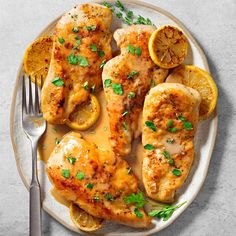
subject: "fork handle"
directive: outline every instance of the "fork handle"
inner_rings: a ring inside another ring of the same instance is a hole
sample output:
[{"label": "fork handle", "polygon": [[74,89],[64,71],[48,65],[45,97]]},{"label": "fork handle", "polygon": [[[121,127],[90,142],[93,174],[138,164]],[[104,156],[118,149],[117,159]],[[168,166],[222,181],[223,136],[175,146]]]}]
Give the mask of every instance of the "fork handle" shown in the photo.
[{"label": "fork handle", "polygon": [[30,187],[30,236],[40,236],[42,235],[41,228],[41,204],[40,191],[40,187],[38,183],[32,183]]},{"label": "fork handle", "polygon": [[37,175],[37,142],[38,140],[31,139],[32,149],[32,179],[30,187],[30,236],[40,236],[42,235],[41,218],[41,197],[40,186]]}]

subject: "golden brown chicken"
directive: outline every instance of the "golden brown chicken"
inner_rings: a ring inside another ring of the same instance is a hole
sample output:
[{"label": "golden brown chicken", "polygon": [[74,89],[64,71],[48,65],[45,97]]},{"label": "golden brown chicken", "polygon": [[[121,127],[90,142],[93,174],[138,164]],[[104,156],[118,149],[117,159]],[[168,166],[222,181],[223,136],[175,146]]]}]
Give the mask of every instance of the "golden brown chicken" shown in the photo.
[{"label": "golden brown chicken", "polygon": [[91,3],[78,5],[61,17],[56,26],[54,37],[52,56],[49,70],[42,92],[42,110],[44,117],[48,122],[56,124],[61,124],[65,123],[71,113],[78,105],[87,100],[90,89],[98,89],[102,83],[101,79],[102,67],[105,61],[112,57],[111,45],[111,40],[112,36],[110,32],[110,27],[112,19],[112,13],[108,8],[98,4]]},{"label": "golden brown chicken", "polygon": [[127,162],[117,157],[111,152],[99,150],[94,144],[88,142],[82,138],[80,134],[72,132],[67,134],[55,148],[50,157],[47,163],[47,173],[52,183],[62,196],[71,201],[76,203],[84,210],[93,216],[109,220],[111,220],[134,227],[148,227],[151,223],[150,219],[146,214],[141,206],[135,206],[136,202],[129,201],[133,199],[129,199],[131,194],[140,194],[138,187],[138,179],[131,173]]},{"label": "golden brown chicken", "polygon": [[104,89],[106,97],[107,109],[109,117],[110,129],[111,134],[110,141],[114,152],[122,157],[130,153],[132,139],[137,137],[141,134],[138,124],[139,118],[141,114],[144,98],[146,94],[149,90],[151,85],[163,82],[168,73],[168,70],[158,68],[152,61],[149,55],[148,46],[148,41],[152,32],[155,30],[155,27],[143,25],[134,25],[126,28],[117,30],[114,34],[114,37],[118,45],[121,49],[121,54],[107,62],[104,68],[102,76]]},{"label": "golden brown chicken", "polygon": [[197,129],[200,100],[201,102],[200,94],[195,90],[178,83],[163,83],[151,89],[149,93],[146,97],[144,103],[142,127],[143,132],[142,141],[144,148],[144,153],[142,171],[144,185],[149,197],[159,201],[169,203],[174,201],[175,191],[180,188],[188,176],[194,157],[194,145],[193,141],[195,133]]}]

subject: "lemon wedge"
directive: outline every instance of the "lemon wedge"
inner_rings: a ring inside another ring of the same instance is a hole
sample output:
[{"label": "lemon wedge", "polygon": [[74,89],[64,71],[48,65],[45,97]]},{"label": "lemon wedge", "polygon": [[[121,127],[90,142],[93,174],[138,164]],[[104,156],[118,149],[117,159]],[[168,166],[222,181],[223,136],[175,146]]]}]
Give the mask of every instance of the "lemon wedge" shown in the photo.
[{"label": "lemon wedge", "polygon": [[90,94],[89,97],[89,99],[85,102],[77,106],[75,110],[71,113],[67,121],[66,120],[66,125],[67,125],[73,129],[79,130],[81,131],[89,129],[89,128],[95,124],[99,117],[101,112],[100,105],[98,100],[95,95]]},{"label": "lemon wedge", "polygon": [[81,230],[88,232],[94,231],[99,229],[100,228],[101,228],[103,221],[103,219],[98,218],[91,215],[86,212],[76,205],[77,204],[72,203],[70,206],[70,216],[72,221],[75,225],[75,226]]},{"label": "lemon wedge", "polygon": [[25,73],[30,76],[31,80],[35,83],[35,78],[37,78],[37,84],[40,85],[41,77],[41,75],[43,80],[46,78],[48,71],[51,58],[52,47],[53,45],[53,40],[51,36],[45,36],[37,39],[29,45],[25,52],[23,61]]},{"label": "lemon wedge", "polygon": [[200,94],[202,99],[200,106],[199,117],[201,119],[206,119],[211,115],[215,108],[217,103],[218,93],[217,87],[213,79],[209,73],[195,66],[189,65],[183,65],[173,70],[174,71],[167,77],[166,82],[173,83],[181,83],[187,86],[197,90]]},{"label": "lemon wedge", "polygon": [[163,26],[153,32],[149,40],[149,52],[151,57],[155,64],[162,68],[168,69],[176,67],[180,65],[184,60],[187,54],[188,48],[188,43],[186,38],[182,31],[175,27],[171,26]]}]

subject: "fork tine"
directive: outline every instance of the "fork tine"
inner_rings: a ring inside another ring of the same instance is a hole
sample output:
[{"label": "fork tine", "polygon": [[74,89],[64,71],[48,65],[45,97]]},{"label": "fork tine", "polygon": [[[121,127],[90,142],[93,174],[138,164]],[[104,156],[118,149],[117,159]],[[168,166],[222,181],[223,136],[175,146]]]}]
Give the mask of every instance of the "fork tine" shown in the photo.
[{"label": "fork tine", "polygon": [[31,78],[29,75],[29,98],[28,107],[29,113],[33,113],[33,104],[32,91]]},{"label": "fork tine", "polygon": [[38,114],[39,112],[39,101],[38,88],[38,84],[37,86],[38,80],[36,79],[38,79],[36,75],[35,78],[35,86],[34,84],[35,91],[35,95],[34,110],[35,114]]},{"label": "fork tine", "polygon": [[25,81],[25,77],[23,74],[22,87],[22,113],[28,114],[27,113],[26,98],[26,94]]}]

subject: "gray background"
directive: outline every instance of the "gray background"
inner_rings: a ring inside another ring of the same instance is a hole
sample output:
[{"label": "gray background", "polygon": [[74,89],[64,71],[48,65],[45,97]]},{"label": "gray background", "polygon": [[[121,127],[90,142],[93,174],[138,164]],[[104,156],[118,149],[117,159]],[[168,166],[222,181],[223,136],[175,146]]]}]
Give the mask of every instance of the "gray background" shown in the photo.
[{"label": "gray background", "polygon": [[[191,206],[169,227],[159,234],[164,236],[171,235],[191,236],[236,235],[236,152],[235,148],[236,140],[236,110],[235,106],[236,100],[236,74],[235,70],[236,58],[236,0],[191,0],[170,0],[156,1],[146,1],[153,3],[169,11],[182,21],[193,34],[204,50],[208,58],[211,70],[219,89],[218,109],[219,113],[219,128],[216,142],[208,175],[203,188]],[[28,194],[18,174],[15,163],[9,135],[9,111],[14,84],[18,67],[26,47],[48,23],[59,15],[79,2],[75,0],[12,0],[6,1],[0,0],[0,156],[1,160],[0,181],[0,235],[28,235]],[[44,235],[75,235],[59,224],[44,212],[43,219],[43,229]]]}]

